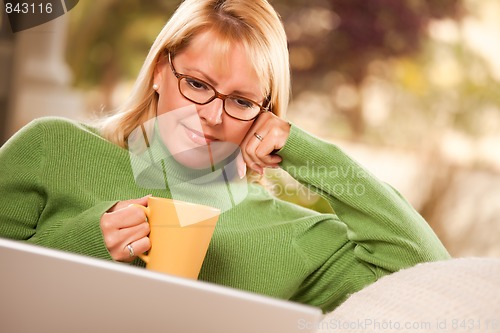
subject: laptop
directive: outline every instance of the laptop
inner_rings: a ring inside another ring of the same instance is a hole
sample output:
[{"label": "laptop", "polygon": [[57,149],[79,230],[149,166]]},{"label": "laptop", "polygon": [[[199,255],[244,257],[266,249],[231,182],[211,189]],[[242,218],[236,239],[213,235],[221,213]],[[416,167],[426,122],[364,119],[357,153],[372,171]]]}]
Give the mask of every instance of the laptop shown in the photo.
[{"label": "laptop", "polygon": [[191,280],[154,272],[124,264],[106,261],[58,251],[11,240],[0,239],[0,332],[17,333],[35,332],[40,333],[94,333],[107,332],[130,333],[181,333],[185,332],[250,333],[271,333],[315,332],[323,315],[320,309],[300,304],[268,297],[200,281]]}]

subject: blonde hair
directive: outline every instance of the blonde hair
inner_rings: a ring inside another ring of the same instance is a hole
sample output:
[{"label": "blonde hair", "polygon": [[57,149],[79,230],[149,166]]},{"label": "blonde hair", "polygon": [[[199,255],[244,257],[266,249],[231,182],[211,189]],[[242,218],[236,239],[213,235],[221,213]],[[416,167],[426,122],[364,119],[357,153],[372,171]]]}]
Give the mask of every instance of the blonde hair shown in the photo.
[{"label": "blonde hair", "polygon": [[281,21],[278,15],[271,5],[265,0],[184,0],[158,35],[150,50],[133,87],[131,94],[125,103],[119,108],[115,114],[101,120],[98,125],[103,136],[112,142],[122,147],[126,147],[128,137],[133,130],[149,119],[155,117],[158,100],[158,96],[152,88],[155,68],[166,52],[178,53],[188,46],[192,39],[200,33],[207,30],[214,31],[222,48],[230,48],[233,43],[242,43],[246,50],[254,68],[258,76],[262,78],[262,88],[264,96],[268,96],[269,102],[272,112],[279,116],[284,118],[290,95],[290,73],[286,35]]}]

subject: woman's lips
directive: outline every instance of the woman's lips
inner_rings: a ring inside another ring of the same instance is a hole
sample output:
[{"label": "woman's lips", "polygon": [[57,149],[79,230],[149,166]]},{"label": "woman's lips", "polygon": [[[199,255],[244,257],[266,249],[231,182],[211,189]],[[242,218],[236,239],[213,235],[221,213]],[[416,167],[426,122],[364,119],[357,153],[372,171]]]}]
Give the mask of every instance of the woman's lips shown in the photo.
[{"label": "woman's lips", "polygon": [[199,145],[206,145],[211,143],[212,142],[218,140],[212,136],[206,135],[198,131],[192,129],[183,125],[185,131],[190,140]]}]

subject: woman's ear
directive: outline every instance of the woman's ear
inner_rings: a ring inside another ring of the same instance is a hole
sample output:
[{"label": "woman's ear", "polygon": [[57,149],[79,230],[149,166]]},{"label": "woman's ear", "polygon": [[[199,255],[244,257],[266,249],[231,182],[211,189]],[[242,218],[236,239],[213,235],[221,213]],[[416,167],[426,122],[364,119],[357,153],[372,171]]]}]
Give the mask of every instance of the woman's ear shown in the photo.
[{"label": "woman's ear", "polygon": [[164,79],[166,67],[168,65],[168,61],[165,60],[165,57],[160,57],[157,62],[153,73],[153,89],[158,90],[162,85]]}]

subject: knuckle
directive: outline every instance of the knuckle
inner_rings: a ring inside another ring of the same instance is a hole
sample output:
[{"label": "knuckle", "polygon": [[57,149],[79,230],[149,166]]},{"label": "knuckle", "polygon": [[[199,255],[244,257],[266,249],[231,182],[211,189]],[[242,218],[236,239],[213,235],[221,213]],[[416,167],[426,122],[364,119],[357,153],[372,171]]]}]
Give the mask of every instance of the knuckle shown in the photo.
[{"label": "knuckle", "polygon": [[118,241],[117,237],[115,235],[111,234],[105,234],[104,236],[104,240],[107,245],[111,248],[115,247]]},{"label": "knuckle", "polygon": [[270,134],[274,137],[279,137],[279,136],[281,132],[281,130],[277,127],[276,126],[272,128],[270,132]]},{"label": "knuckle", "polygon": [[252,151],[250,147],[247,145],[244,150],[246,154],[250,156],[251,154],[252,156]]},{"label": "knuckle", "polygon": [[138,207],[134,206],[130,206],[128,207],[129,211],[129,216],[133,219],[139,221],[144,221],[145,219],[145,214],[143,210]]},{"label": "knuckle", "polygon": [[100,224],[102,230],[107,230],[111,229],[113,224],[111,215],[109,214],[111,213],[106,213],[102,216]]},{"label": "knuckle", "polygon": [[262,159],[265,156],[264,149],[262,146],[258,146],[260,147],[257,147],[255,151],[255,155],[258,159]]}]

